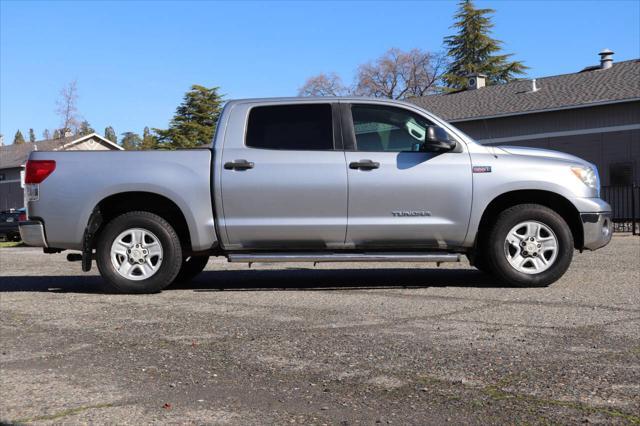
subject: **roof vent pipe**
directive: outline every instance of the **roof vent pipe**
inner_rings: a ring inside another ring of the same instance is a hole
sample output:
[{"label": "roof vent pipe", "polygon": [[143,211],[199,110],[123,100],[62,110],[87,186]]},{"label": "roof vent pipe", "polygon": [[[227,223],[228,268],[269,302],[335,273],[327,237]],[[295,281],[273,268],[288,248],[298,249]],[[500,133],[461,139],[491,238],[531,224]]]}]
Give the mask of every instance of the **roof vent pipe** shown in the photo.
[{"label": "roof vent pipe", "polygon": [[604,49],[598,53],[601,57],[600,62],[600,68],[603,69],[608,69],[612,67],[613,60],[613,56],[614,52],[609,49]]},{"label": "roof vent pipe", "polygon": [[540,89],[537,87],[536,80],[537,79],[532,79],[532,85],[531,92],[536,92]]}]

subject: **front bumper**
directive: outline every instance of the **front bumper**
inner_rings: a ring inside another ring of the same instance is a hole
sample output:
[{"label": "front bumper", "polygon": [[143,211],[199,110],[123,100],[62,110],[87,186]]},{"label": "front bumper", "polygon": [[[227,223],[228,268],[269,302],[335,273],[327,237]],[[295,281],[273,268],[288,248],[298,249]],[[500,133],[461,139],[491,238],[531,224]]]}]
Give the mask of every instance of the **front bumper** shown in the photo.
[{"label": "front bumper", "polygon": [[47,247],[46,237],[45,236],[44,227],[42,223],[38,221],[24,221],[19,223],[19,226],[21,238],[24,243],[31,246],[42,247]]},{"label": "front bumper", "polygon": [[612,238],[613,226],[611,218],[611,212],[599,212],[597,213],[581,213],[580,215],[583,228],[584,241],[583,246],[584,249],[595,250],[608,244]]}]

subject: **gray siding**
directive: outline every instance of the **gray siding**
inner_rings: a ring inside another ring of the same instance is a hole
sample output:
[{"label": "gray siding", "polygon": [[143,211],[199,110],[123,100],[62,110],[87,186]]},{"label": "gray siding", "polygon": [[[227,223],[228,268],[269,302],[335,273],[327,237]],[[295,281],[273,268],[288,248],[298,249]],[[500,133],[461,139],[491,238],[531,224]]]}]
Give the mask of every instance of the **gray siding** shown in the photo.
[{"label": "gray siding", "polygon": [[522,115],[498,118],[479,120],[457,121],[451,123],[473,137],[480,140],[542,133],[579,130],[583,129],[626,125],[635,124],[640,124],[640,102],[630,102],[602,106]]}]

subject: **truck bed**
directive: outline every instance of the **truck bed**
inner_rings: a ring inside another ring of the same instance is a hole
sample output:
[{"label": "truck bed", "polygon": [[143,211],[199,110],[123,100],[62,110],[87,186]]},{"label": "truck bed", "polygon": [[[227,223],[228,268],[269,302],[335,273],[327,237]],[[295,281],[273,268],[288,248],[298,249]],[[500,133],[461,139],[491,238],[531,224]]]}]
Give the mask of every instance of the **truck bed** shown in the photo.
[{"label": "truck bed", "polygon": [[43,218],[56,223],[56,227],[46,227],[46,236],[49,247],[80,249],[83,234],[93,210],[101,201],[112,194],[130,192],[140,193],[149,192],[163,196],[174,202],[184,213],[190,232],[192,250],[207,250],[217,242],[211,196],[211,163],[212,153],[210,149],[195,149],[174,151],[98,151],[32,152],[30,160],[55,160],[57,169],[39,186],[39,203],[31,203],[29,218]]}]

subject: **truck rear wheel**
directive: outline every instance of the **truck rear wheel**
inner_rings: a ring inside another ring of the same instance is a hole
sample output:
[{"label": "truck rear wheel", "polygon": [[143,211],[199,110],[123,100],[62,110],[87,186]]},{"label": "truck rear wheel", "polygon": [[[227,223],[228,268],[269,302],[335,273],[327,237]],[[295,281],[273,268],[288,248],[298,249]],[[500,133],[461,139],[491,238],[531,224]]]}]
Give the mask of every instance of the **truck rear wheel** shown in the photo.
[{"label": "truck rear wheel", "polygon": [[558,280],[567,270],[572,260],[574,245],[573,237],[569,227],[562,217],[554,211],[545,206],[534,204],[521,204],[505,210],[498,217],[489,233],[485,246],[488,264],[492,272],[508,283],[524,287],[542,287],[547,286]]},{"label": "truck rear wheel", "polygon": [[120,293],[156,293],[168,286],[176,278],[182,263],[182,252],[179,239],[175,231],[169,223],[161,217],[152,213],[143,211],[135,211],[121,215],[110,221],[99,235],[97,245],[97,264],[102,276],[107,282],[110,290]]}]

